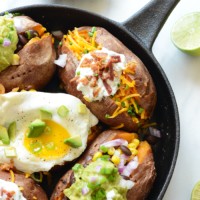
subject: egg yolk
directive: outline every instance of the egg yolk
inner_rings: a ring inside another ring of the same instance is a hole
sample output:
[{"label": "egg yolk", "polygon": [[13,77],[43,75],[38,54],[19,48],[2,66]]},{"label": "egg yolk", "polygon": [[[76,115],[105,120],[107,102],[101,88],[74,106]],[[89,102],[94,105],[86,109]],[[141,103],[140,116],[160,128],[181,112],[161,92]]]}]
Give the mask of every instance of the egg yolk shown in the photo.
[{"label": "egg yolk", "polygon": [[69,146],[64,143],[65,139],[70,137],[70,135],[66,129],[59,124],[51,120],[42,120],[46,123],[46,127],[44,133],[43,133],[39,136],[35,138],[28,138],[26,135],[24,138],[24,145],[27,150],[36,156],[42,158],[42,159],[51,160],[58,158],[60,158],[67,154],[69,150]]}]

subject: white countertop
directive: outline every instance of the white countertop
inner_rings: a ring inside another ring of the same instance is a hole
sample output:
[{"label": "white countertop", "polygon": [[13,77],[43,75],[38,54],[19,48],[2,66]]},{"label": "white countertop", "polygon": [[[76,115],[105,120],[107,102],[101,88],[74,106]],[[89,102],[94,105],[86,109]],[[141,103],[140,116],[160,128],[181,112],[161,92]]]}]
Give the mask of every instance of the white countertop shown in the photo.
[{"label": "white countertop", "polygon": [[[172,86],[177,102],[179,110],[181,127],[181,137],[179,153],[177,162],[174,173],[168,188],[164,197],[164,200],[186,200],[190,199],[191,192],[194,185],[200,178],[200,156],[199,152],[200,140],[200,64],[200,57],[192,57],[184,54],[174,47],[170,39],[170,31],[173,24],[179,17],[186,13],[197,11],[200,11],[200,4],[199,0],[181,0],[181,1],[171,14],[157,38],[153,47],[153,53],[163,68]],[[58,3],[80,8],[98,13],[116,21],[121,22],[125,20],[150,0],[69,0],[0,0],[0,11],[5,11],[8,9],[25,5],[41,3]]]}]

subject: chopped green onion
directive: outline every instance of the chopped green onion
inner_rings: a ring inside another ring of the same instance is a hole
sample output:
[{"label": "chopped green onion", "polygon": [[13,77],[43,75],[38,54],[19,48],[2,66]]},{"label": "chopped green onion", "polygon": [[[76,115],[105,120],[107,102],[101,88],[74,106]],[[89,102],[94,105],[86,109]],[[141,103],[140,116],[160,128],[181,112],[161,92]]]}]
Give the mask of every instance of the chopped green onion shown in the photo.
[{"label": "chopped green onion", "polygon": [[4,150],[5,156],[8,158],[13,158],[17,156],[15,147],[6,147]]},{"label": "chopped green onion", "polygon": [[125,105],[125,102],[121,102],[121,105],[124,109]]},{"label": "chopped green onion", "polygon": [[54,142],[50,142],[44,146],[47,148],[45,149],[50,150],[54,150],[55,149],[55,145]]},{"label": "chopped green onion", "polygon": [[92,27],[91,33],[92,32],[93,34],[96,30],[96,27]]},{"label": "chopped green onion", "polygon": [[101,167],[100,174],[106,175],[109,175],[113,173],[113,168],[109,168],[103,167],[102,169]]},{"label": "chopped green onion", "polygon": [[86,49],[82,52],[85,54],[86,54],[90,51]]},{"label": "chopped green onion", "polygon": [[4,39],[2,38],[0,38],[0,44],[3,44]]},{"label": "chopped green onion", "polygon": [[104,161],[108,161],[110,158],[110,156],[108,155],[104,155],[99,158],[100,159]]},{"label": "chopped green onion", "polygon": [[76,172],[82,167],[82,165],[78,163],[76,164],[72,167],[72,169],[75,173]]},{"label": "chopped green onion", "polygon": [[105,189],[100,187],[98,190],[93,191],[92,195],[91,193],[92,200],[99,200],[106,199],[106,193]]},{"label": "chopped green onion", "polygon": [[80,71],[79,71],[75,73],[77,74],[76,75],[80,76],[78,75],[80,75]]},{"label": "chopped green onion", "polygon": [[87,108],[85,104],[81,103],[80,103],[76,106],[78,106],[78,113],[81,114],[86,114],[87,110]]},{"label": "chopped green onion", "polygon": [[108,147],[102,146],[100,146],[100,150],[104,153],[107,153],[108,151]]},{"label": "chopped green onion", "polygon": [[129,87],[126,83],[125,90],[129,89]]},{"label": "chopped green onion", "polygon": [[93,37],[93,33],[92,32],[88,32],[88,35],[91,37]]},{"label": "chopped green onion", "polygon": [[64,118],[68,116],[69,110],[66,106],[63,105],[59,107],[57,111],[58,115],[63,118]]},{"label": "chopped green onion", "polygon": [[33,179],[34,180],[37,182],[40,182],[41,183],[43,179],[43,175],[42,172],[34,172],[36,173],[31,174],[31,176]]},{"label": "chopped green onion", "polygon": [[40,142],[36,141],[37,142],[34,142],[30,144],[30,148],[32,153],[39,153],[42,149],[42,144]]},{"label": "chopped green onion", "polygon": [[110,118],[110,116],[111,115],[107,114],[106,113],[105,118]]}]

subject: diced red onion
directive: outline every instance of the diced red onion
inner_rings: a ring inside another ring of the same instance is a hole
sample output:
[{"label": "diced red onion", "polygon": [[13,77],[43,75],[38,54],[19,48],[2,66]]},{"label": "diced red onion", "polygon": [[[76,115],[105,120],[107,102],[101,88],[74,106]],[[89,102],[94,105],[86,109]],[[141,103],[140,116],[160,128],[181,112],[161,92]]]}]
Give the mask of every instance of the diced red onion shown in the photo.
[{"label": "diced red onion", "polygon": [[134,182],[130,180],[124,180],[123,177],[120,181],[120,183],[119,183],[122,188],[125,188],[129,190],[130,189],[134,186],[135,182]]},{"label": "diced red onion", "polygon": [[99,172],[100,172],[100,171],[102,167],[103,166],[100,165],[96,166],[96,171]]},{"label": "diced red onion", "polygon": [[92,182],[93,183],[97,181],[97,177],[96,176],[92,176],[91,178],[90,176],[90,182]]},{"label": "diced red onion", "polygon": [[100,146],[104,146],[110,148],[108,147],[113,147],[123,145],[127,146],[128,144],[128,142],[126,140],[122,139],[114,139],[116,140],[112,140],[104,143]]},{"label": "diced red onion", "polygon": [[11,41],[7,38],[5,38],[3,42],[3,46],[6,47],[10,46],[11,45]]},{"label": "diced red onion", "polygon": [[118,170],[120,174],[122,173],[125,167],[125,164],[128,158],[129,157],[124,154],[121,154],[120,157],[120,162],[118,166]]},{"label": "diced red onion", "polygon": [[137,157],[133,157],[135,158],[129,162],[124,168],[124,169],[121,174],[121,175],[129,177],[133,170],[137,168],[138,166],[138,161]]},{"label": "diced red onion", "polygon": [[63,54],[59,55],[59,58],[53,62],[55,63],[55,64],[63,68],[65,67],[67,59],[67,54]]},{"label": "diced red onion", "polygon": [[152,127],[149,127],[149,131],[150,135],[155,136],[153,137],[161,138],[161,135],[160,130],[157,129]]},{"label": "diced red onion", "polygon": [[85,195],[89,192],[89,188],[86,186],[85,185],[82,189],[82,194]]}]

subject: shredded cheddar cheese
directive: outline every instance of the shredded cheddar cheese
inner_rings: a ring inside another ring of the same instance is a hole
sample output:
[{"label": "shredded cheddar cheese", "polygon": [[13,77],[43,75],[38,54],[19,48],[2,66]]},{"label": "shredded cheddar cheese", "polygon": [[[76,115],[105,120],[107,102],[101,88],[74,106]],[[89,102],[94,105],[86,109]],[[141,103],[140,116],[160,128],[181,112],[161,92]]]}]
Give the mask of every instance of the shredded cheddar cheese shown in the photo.
[{"label": "shredded cheddar cheese", "polygon": [[110,128],[114,129],[119,129],[124,127],[124,124],[122,123],[120,125],[113,127]]},{"label": "shredded cheddar cheese", "polygon": [[13,171],[11,170],[9,170],[11,177],[11,182],[13,182],[14,184],[15,180],[15,176]]},{"label": "shredded cheddar cheese", "polygon": [[22,191],[24,190],[24,187],[20,186],[19,185],[19,190]]},{"label": "shredded cheddar cheese", "polygon": [[28,174],[27,172],[25,175],[25,178],[29,178],[30,176],[29,172]]},{"label": "shredded cheddar cheese", "polygon": [[75,53],[76,57],[80,60],[83,54],[87,53],[94,50],[101,49],[101,46],[99,45],[95,42],[96,34],[96,30],[91,30],[91,32],[87,30],[81,30],[79,31],[76,27],[73,31],[69,31],[67,35],[64,36],[64,44],[71,50]]},{"label": "shredded cheddar cheese", "polygon": [[[117,92],[112,98],[115,102],[117,106],[117,107],[113,114],[107,118],[114,118],[118,116],[120,114],[124,112],[126,112],[131,116],[134,123],[139,123],[141,119],[142,120],[147,119],[146,114],[144,109],[140,107],[137,103],[137,99],[140,98],[140,94],[137,91],[135,87],[135,81],[129,77],[135,73],[135,63],[133,62],[128,62],[126,68],[123,72],[120,78],[120,83],[119,88]],[[121,125],[118,127],[121,128]]]},{"label": "shredded cheddar cheese", "polygon": [[5,92],[5,88],[1,83],[0,85],[0,94],[4,94]]}]

